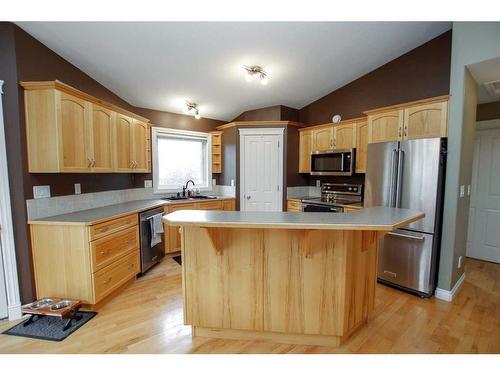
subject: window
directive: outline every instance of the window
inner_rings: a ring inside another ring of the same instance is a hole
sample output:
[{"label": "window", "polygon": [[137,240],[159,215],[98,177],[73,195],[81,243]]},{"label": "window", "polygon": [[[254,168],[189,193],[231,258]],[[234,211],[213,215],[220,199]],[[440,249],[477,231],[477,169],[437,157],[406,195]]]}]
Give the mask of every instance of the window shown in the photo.
[{"label": "window", "polygon": [[154,191],[157,193],[179,191],[188,180],[194,180],[195,186],[203,190],[211,190],[211,150],[210,135],[207,133],[160,128],[153,128],[152,133],[153,137],[153,177]]}]

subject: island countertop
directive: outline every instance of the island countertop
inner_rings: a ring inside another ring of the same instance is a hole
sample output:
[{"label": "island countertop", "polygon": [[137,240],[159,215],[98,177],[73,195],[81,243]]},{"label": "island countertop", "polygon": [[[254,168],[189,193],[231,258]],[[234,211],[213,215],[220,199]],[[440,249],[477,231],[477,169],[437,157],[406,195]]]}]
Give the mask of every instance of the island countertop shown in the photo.
[{"label": "island countertop", "polygon": [[423,218],[425,214],[421,212],[401,208],[381,207],[373,207],[357,211],[342,213],[303,212],[299,213],[291,212],[255,212],[186,210],[178,211],[165,215],[163,219],[165,223],[183,226],[220,227],[231,228],[261,228],[294,229],[339,230],[360,230],[391,231]]}]

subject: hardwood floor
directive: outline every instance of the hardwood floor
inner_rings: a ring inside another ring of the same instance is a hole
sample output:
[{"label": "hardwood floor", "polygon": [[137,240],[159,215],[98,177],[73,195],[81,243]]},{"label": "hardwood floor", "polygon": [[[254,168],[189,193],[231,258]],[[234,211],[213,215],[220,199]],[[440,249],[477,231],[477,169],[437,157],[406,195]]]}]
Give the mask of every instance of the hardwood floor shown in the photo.
[{"label": "hardwood floor", "polygon": [[[201,338],[192,338],[190,326],[183,326],[181,288],[181,268],[176,262],[168,258],[99,309],[99,314],[63,342],[53,342],[0,335],[0,353],[500,353],[500,265],[470,259],[466,260],[466,279],[460,292],[452,303],[431,299],[421,299],[382,285],[377,286],[375,310],[367,326],[363,328],[339,348],[301,345],[291,345],[260,341],[244,341]],[[0,326],[1,332],[18,322],[2,322]]]}]

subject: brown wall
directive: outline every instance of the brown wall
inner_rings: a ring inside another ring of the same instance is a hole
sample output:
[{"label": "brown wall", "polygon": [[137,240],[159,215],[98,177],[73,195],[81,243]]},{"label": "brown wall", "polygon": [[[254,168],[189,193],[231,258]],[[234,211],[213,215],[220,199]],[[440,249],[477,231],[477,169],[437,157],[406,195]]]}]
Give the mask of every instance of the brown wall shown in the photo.
[{"label": "brown wall", "polygon": [[106,88],[12,23],[2,22],[0,26],[0,76],[5,80],[4,113],[8,151],[8,162],[13,211],[14,227],[21,292],[23,302],[34,299],[31,264],[31,257],[25,200],[33,197],[32,189],[33,185],[50,185],[52,196],[74,194],[74,183],[80,183],[83,193],[138,187],[142,187],[144,179],[151,179],[151,174],[28,174],[25,127],[23,90],[18,86],[18,81],[46,80],[58,80],[94,96],[150,119],[152,124],[157,126],[204,131],[211,131],[225,122],[203,118],[197,121],[194,117],[134,107]]},{"label": "brown wall", "polygon": [[242,113],[230,122],[239,121],[298,121],[299,117],[299,111],[296,109],[281,105],[274,106],[262,108],[246,111]]},{"label": "brown wall", "polygon": [[299,116],[301,122],[310,125],[329,123],[334,114],[340,114],[344,120],[362,116],[363,111],[371,109],[450,93],[449,92],[451,52],[451,31],[449,31],[395,59],[379,68],[300,109]]},{"label": "brown wall", "polygon": [[495,102],[480,104],[478,104],[477,109],[476,117],[476,121],[483,121],[496,119],[500,119],[500,100]]}]

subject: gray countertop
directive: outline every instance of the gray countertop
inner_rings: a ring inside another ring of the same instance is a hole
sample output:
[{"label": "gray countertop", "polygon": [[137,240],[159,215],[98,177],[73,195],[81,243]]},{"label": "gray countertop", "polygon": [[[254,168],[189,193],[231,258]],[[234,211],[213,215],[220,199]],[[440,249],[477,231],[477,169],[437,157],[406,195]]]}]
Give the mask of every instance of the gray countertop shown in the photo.
[{"label": "gray countertop", "polygon": [[78,211],[59,215],[36,219],[28,222],[30,224],[45,224],[86,225],[91,225],[130,214],[144,211],[158,207],[175,204],[182,204],[196,202],[200,202],[229,199],[236,199],[233,197],[220,196],[215,199],[198,199],[180,200],[176,201],[160,199],[140,200],[132,201],[85,210]]},{"label": "gray countertop", "polygon": [[189,210],[178,211],[165,215],[163,220],[169,224],[211,227],[256,228],[308,229],[365,230],[371,230],[390,231],[425,217],[424,213],[407,209],[384,207],[373,207],[347,213],[334,213],[312,212],[299,213],[289,212],[252,212]]}]

